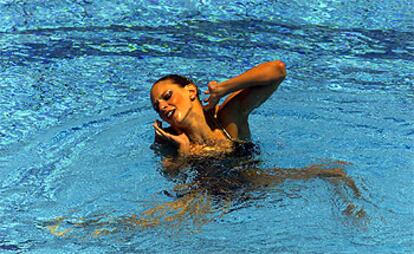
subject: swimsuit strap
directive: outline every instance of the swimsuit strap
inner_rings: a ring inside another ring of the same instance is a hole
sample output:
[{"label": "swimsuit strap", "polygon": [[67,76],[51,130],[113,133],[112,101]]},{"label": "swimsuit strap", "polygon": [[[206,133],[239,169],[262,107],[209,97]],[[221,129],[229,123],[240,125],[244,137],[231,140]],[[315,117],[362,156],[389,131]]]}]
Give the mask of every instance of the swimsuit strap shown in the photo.
[{"label": "swimsuit strap", "polygon": [[218,107],[217,105],[214,109],[213,115],[210,114],[210,112],[207,112],[207,114],[210,118],[216,125],[217,126],[222,130],[225,135],[230,141],[234,141],[234,140],[230,134],[221,124],[218,120],[217,117],[217,111]]},{"label": "swimsuit strap", "polygon": [[250,156],[259,152],[260,152],[259,148],[253,143],[251,141],[247,141],[236,139],[233,138],[228,131],[224,128],[223,127],[220,122],[217,118],[217,112],[218,106],[216,106],[213,112],[213,110],[209,111],[211,112],[206,112],[206,113],[213,123],[222,130],[226,137],[235,145],[233,153],[239,156],[246,156],[246,155]]}]

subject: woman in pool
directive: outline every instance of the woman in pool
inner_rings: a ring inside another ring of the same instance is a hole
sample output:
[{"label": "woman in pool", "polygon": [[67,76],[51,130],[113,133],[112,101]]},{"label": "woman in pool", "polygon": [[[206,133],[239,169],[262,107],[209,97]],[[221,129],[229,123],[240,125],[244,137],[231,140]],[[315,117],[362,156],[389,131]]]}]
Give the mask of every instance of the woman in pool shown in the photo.
[{"label": "woman in pool", "polygon": [[[208,151],[231,152],[234,148],[234,143],[237,143],[250,140],[250,131],[248,121],[249,114],[268,99],[286,77],[286,71],[285,64],[281,61],[277,60],[260,64],[238,76],[220,83],[213,81],[208,84],[208,90],[204,92],[210,96],[203,101],[209,103],[204,107],[199,98],[199,92],[197,86],[187,78],[177,75],[168,75],[156,81],[151,90],[151,100],[154,108],[163,120],[170,124],[169,128],[163,129],[160,121],[156,120],[154,124],[156,136],[156,142],[166,142],[176,145],[178,153],[183,156],[194,155],[202,155]],[[220,99],[226,97],[221,105],[217,105]]]},{"label": "woman in pool", "polygon": [[[212,198],[218,202],[224,201],[247,200],[250,192],[255,190],[274,187],[288,180],[306,180],[318,178],[326,180],[334,185],[345,185],[353,191],[355,197],[359,197],[360,193],[353,180],[344,173],[343,166],[349,163],[340,161],[311,165],[307,167],[286,169],[278,168],[262,169],[258,166],[260,161],[252,159],[249,124],[248,119],[249,114],[268,99],[279,86],[286,76],[286,68],[283,62],[277,60],[260,64],[238,76],[220,83],[213,81],[208,84],[208,89],[205,93],[210,96],[205,100],[208,104],[203,106],[198,96],[199,92],[197,86],[187,78],[177,75],[168,75],[156,81],[151,88],[151,101],[162,120],[170,124],[170,128],[162,128],[160,121],[156,120],[154,124],[156,142],[176,145],[179,157],[164,159],[164,174],[179,183],[176,188],[176,200],[154,208],[144,212],[152,217],[143,224],[151,222],[157,224],[164,214],[168,214],[173,210],[177,210],[178,217],[185,216],[187,212],[195,211],[195,207],[201,207],[205,197]],[[355,207],[345,194],[338,193],[348,205],[346,213],[363,216],[363,210],[354,211]],[[197,211],[196,215],[209,213],[208,209],[204,211]],[[226,97],[222,105],[217,105],[220,99]]]},{"label": "woman in pool", "polygon": [[[173,178],[177,184],[174,189],[175,195],[167,191],[162,192],[174,200],[154,207],[136,215],[122,217],[113,221],[99,218],[83,219],[74,224],[72,219],[68,222],[70,226],[62,231],[59,227],[66,226],[62,216],[46,225],[51,234],[64,237],[67,233],[74,235],[75,229],[83,228],[93,230],[93,236],[104,235],[137,226],[145,228],[166,224],[173,225],[191,219],[195,225],[202,225],[237,208],[239,203],[247,203],[250,199],[255,200],[254,192],[262,192],[269,188],[273,188],[288,180],[307,180],[318,178],[326,180],[334,185],[344,185],[350,188],[356,198],[360,198],[360,193],[353,180],[343,172],[343,166],[348,163],[340,161],[312,165],[304,168],[296,168],[284,169],[280,168],[260,169],[257,160],[251,160],[250,156],[232,156],[227,153],[249,144],[250,136],[248,117],[250,113],[268,99],[284,79],[286,75],[285,64],[279,60],[261,64],[236,77],[220,83],[213,81],[208,84],[207,106],[202,106],[198,96],[198,89],[194,83],[184,77],[176,75],[168,75],[155,82],[151,90],[151,102],[162,119],[170,124],[169,128],[163,129],[159,121],[155,121],[156,142],[165,142],[176,145],[179,153],[184,160],[166,165],[163,173]],[[346,193],[337,188],[338,196],[347,205],[344,214],[361,218],[365,216],[364,210],[356,207]],[[212,155],[222,154],[223,156],[206,158],[202,155]],[[224,96],[228,96],[221,105],[216,105]],[[187,161],[189,155],[195,155]],[[234,157],[234,161],[227,159]],[[186,170],[191,171],[187,175]]]}]

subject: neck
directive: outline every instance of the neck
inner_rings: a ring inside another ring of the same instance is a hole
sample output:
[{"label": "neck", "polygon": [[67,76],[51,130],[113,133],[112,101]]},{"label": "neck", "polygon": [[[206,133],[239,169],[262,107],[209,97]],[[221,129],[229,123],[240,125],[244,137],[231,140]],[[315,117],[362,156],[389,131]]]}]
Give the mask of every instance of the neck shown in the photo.
[{"label": "neck", "polygon": [[202,106],[198,104],[194,104],[193,107],[186,120],[186,124],[183,129],[188,136],[191,141],[198,144],[213,144],[217,139],[214,134],[207,122],[207,120]]}]

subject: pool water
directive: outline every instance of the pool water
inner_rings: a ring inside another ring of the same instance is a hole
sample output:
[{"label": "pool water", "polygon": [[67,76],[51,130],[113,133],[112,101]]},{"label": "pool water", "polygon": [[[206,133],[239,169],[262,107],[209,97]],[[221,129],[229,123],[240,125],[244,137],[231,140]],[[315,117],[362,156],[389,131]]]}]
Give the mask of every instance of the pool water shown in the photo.
[{"label": "pool water", "polygon": [[[2,0],[0,6],[0,158],[0,253],[323,253],[412,253],[414,249],[414,7],[411,1],[284,1],[157,1],[16,1]],[[178,73],[190,77],[204,90],[209,81],[231,78],[262,62],[282,59],[287,65],[288,76],[274,95],[250,116],[251,135],[261,152],[253,156],[263,170],[271,168],[296,168],[339,160],[360,191],[360,198],[344,185],[336,185],[323,179],[291,180],[236,194],[231,198],[211,197],[208,191],[177,195],[181,183],[163,172],[160,155],[150,148],[154,135],[151,123],[157,118],[148,97],[151,83],[165,74]],[[195,209],[168,223],[135,223],[154,209],[178,202],[188,202]],[[347,213],[351,203],[354,208]]]}]

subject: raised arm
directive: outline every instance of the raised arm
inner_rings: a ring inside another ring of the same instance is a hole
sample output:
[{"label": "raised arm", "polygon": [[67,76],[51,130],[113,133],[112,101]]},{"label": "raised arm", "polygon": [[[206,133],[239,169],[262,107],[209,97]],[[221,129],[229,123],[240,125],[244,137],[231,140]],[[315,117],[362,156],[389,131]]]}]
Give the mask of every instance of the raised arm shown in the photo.
[{"label": "raised arm", "polygon": [[219,101],[223,97],[228,96],[221,106],[221,108],[227,107],[230,112],[228,113],[241,113],[247,115],[255,108],[259,106],[270,97],[271,94],[275,91],[286,76],[286,71],[285,64],[279,60],[267,62],[258,65],[236,77],[230,79],[220,83],[213,81],[208,84],[208,89],[205,93],[211,95],[204,101],[209,103],[206,107],[207,110],[213,108]]}]

